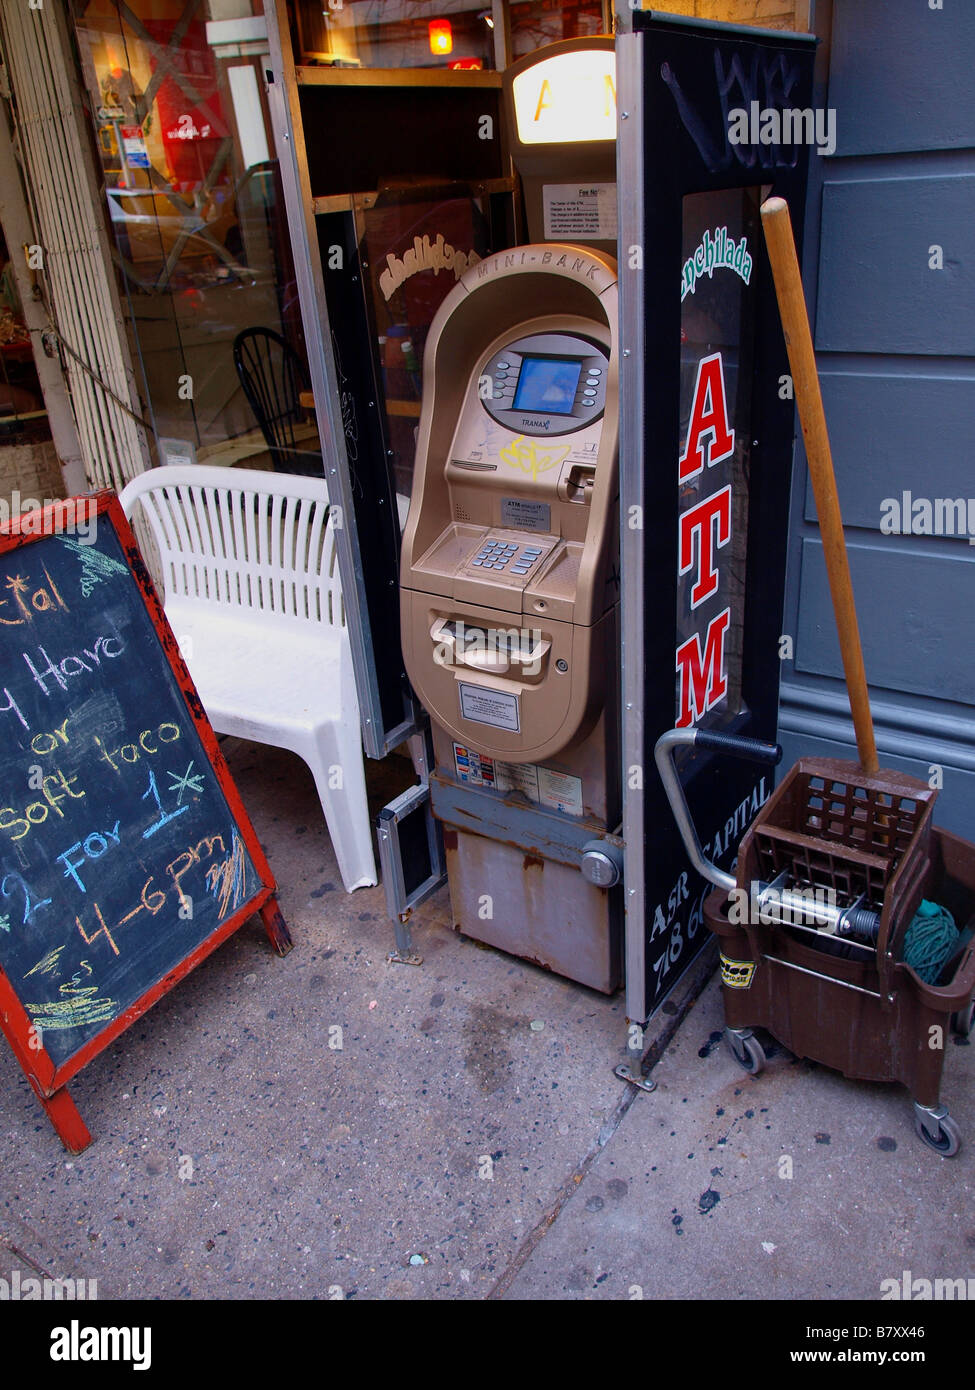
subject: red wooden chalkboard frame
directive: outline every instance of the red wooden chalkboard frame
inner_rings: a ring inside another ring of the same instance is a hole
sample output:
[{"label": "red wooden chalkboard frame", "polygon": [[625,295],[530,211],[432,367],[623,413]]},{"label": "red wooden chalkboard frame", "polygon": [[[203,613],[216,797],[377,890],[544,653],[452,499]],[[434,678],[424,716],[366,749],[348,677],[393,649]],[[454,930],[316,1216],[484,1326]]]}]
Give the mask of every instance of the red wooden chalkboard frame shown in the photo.
[{"label": "red wooden chalkboard frame", "polygon": [[277,954],[285,956],[293,944],[276,900],[276,883],[184,661],[132,531],[114,492],[108,490],[56,502],[13,519],[0,529],[0,554],[73,529],[77,519],[88,525],[92,519],[107,516],[114,528],[130,571],[180,689],[211,766],[263,887],[186,957],[144,993],[62,1065],[57,1067],[45,1050],[30,1019],[5,973],[0,968],[0,1027],[65,1147],[74,1154],[84,1150],[92,1138],[66,1088],[67,1082],[257,912]]}]

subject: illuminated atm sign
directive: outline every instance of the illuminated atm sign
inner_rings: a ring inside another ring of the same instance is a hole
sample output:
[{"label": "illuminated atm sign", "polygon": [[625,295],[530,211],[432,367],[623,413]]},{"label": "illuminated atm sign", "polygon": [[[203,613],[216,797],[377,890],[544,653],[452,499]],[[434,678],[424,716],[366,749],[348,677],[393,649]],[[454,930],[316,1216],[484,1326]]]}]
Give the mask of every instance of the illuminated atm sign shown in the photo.
[{"label": "illuminated atm sign", "polygon": [[611,48],[587,48],[559,54],[535,64],[515,76],[512,87],[518,139],[523,145],[556,144],[616,140],[616,77],[615,54]]}]

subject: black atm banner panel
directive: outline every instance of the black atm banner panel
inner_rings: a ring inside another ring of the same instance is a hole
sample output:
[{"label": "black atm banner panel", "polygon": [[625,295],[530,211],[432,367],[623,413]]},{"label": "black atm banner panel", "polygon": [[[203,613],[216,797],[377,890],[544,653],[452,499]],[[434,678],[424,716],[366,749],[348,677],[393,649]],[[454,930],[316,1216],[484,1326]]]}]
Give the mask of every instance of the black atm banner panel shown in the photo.
[{"label": "black atm banner panel", "polygon": [[316,221],[362,570],[361,597],[369,613],[375,673],[385,730],[397,729],[409,715],[410,693],[401,653],[398,594],[400,525],[411,491],[422,391],[422,362],[427,333],[437,308],[467,268],[488,253],[492,233],[489,200],[454,187],[422,187],[384,194],[368,207],[359,202],[352,210],[318,214]]},{"label": "black atm banner panel", "polygon": [[[773,193],[787,199],[798,239],[802,236],[809,147],[802,143],[745,143],[764,128],[752,119],[755,101],[767,134],[793,134],[792,110],[812,107],[813,39],[665,18],[635,14],[634,30],[642,49],[642,298],[644,399],[642,500],[645,645],[643,654],[645,885],[643,958],[645,1017],[658,1009],[709,939],[701,909],[710,886],[691,869],[653,762],[653,743],[668,728],[696,726],[775,741],[794,416],[793,400],[784,385],[789,369],[759,217],[761,202]],[[706,855],[729,870],[746,827],[772,789],[771,776],[725,755],[690,751],[677,765]],[[629,248],[621,248],[621,267],[630,259]]]},{"label": "black atm banner panel", "polygon": [[369,611],[375,667],[385,728],[397,727],[405,718],[408,688],[400,654],[398,605],[390,600],[398,582],[399,527],[393,511],[396,494],[392,483],[373,345],[375,337],[362,290],[362,274],[353,213],[337,212],[317,217],[320,255],[325,273],[325,289],[355,514],[363,561],[360,599]]}]

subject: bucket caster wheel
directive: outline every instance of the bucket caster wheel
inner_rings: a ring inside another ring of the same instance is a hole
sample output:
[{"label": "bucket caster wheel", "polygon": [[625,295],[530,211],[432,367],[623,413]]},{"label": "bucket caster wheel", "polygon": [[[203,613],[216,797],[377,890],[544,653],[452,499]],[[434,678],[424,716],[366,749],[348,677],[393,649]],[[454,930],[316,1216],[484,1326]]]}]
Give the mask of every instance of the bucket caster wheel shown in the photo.
[{"label": "bucket caster wheel", "polygon": [[726,1042],[734,1058],[745,1071],[752,1075],[756,1076],[762,1072],[766,1063],[766,1057],[761,1044],[750,1029],[734,1029],[727,1026],[724,1031]]},{"label": "bucket caster wheel", "polygon": [[966,1038],[970,1037],[975,1019],[975,998],[964,1007],[951,1015],[951,1029],[959,1036]]},{"label": "bucket caster wheel", "polygon": [[954,1157],[961,1147],[961,1137],[959,1128],[945,1106],[927,1107],[914,1102],[915,1129],[918,1135],[929,1147],[944,1157]]}]

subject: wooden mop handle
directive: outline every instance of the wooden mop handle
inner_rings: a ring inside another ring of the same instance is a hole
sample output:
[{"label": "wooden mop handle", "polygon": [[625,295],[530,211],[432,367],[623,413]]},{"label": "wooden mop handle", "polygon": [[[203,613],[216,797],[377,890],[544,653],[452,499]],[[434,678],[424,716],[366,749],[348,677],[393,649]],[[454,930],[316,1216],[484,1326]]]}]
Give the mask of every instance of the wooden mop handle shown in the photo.
[{"label": "wooden mop handle", "polygon": [[817,369],[788,207],[784,199],[773,196],[761,206],[761,216],[792,373],[794,390],[813,488],[861,767],[866,774],[875,773],[879,767],[845,540]]}]

